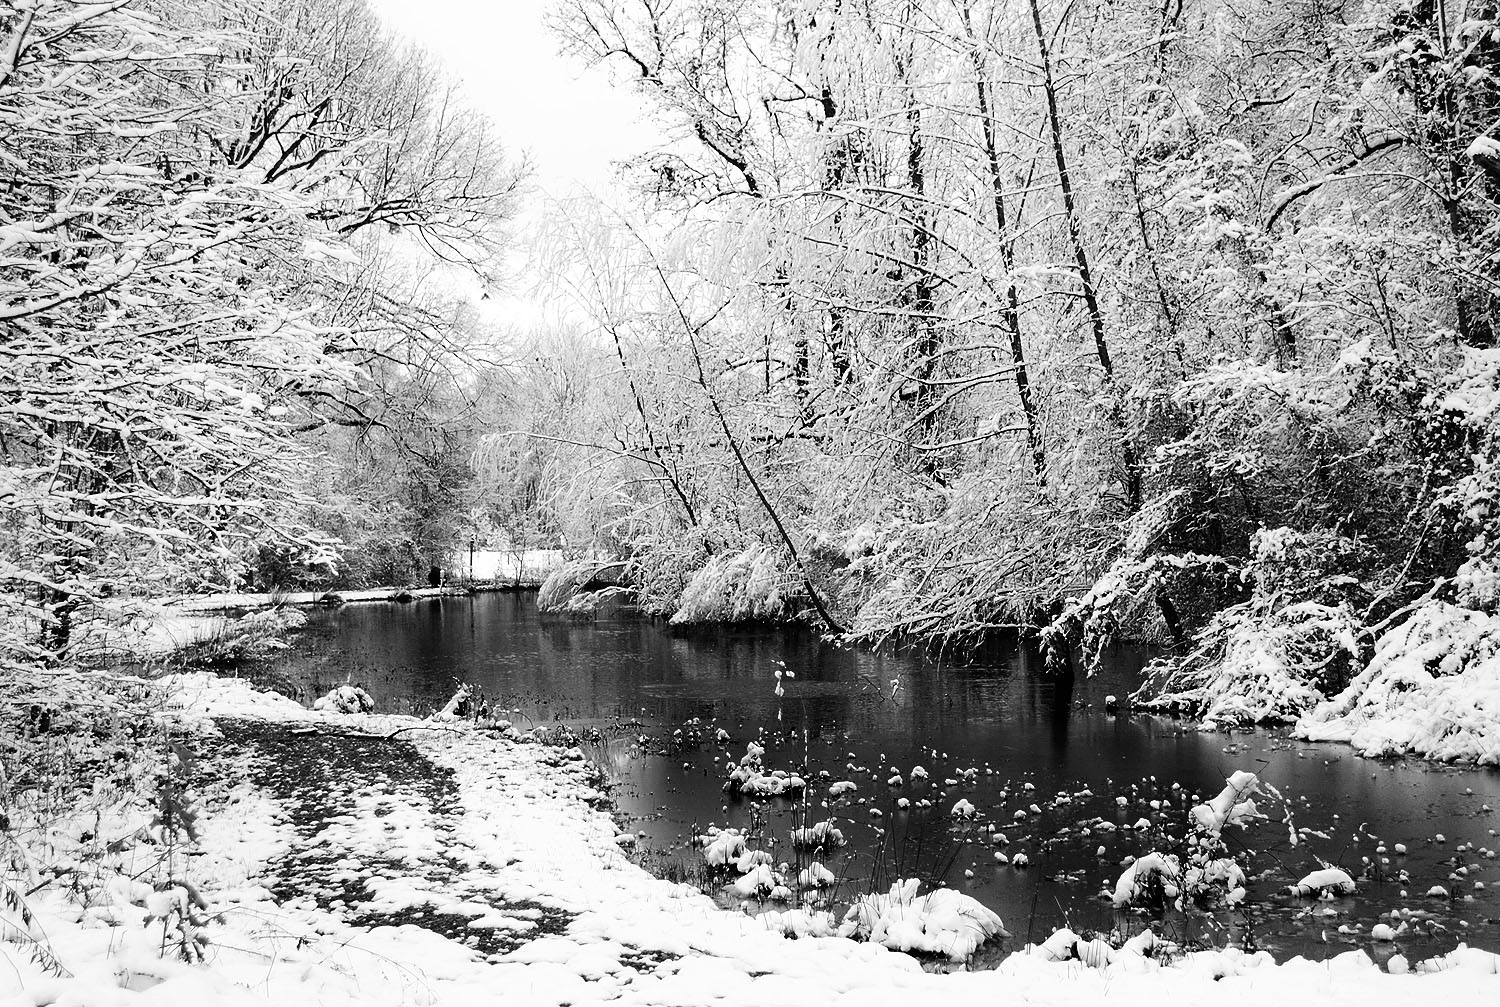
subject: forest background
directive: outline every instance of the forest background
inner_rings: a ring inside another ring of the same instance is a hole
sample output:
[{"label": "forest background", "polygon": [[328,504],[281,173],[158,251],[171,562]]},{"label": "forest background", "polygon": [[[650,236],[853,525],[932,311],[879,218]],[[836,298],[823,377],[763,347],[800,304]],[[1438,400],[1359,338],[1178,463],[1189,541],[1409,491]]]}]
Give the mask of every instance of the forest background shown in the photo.
[{"label": "forest background", "polygon": [[[75,3],[17,0],[0,5],[0,305],[0,652],[11,669],[69,666],[137,601],[190,590],[407,583],[469,544],[622,559],[642,609],[680,621],[802,617],[844,638],[969,644],[999,630],[1037,631],[1057,665],[1125,636],[1172,647],[1157,675],[1165,703],[1210,716],[1225,671],[1251,674],[1259,691],[1220,719],[1290,718],[1352,680],[1394,628],[1488,625],[1500,604],[1500,353],[1494,324],[1500,289],[1500,28],[1494,3],[940,0],[559,0],[551,20],[566,57],[603,66],[651,101],[665,141],[620,170],[619,199],[558,201],[525,246],[542,297],[568,308],[553,325],[499,325],[467,292],[501,289],[527,175],[425,54],[384,31],[362,0]],[[1453,660],[1455,671],[1500,647],[1487,630]]]}]

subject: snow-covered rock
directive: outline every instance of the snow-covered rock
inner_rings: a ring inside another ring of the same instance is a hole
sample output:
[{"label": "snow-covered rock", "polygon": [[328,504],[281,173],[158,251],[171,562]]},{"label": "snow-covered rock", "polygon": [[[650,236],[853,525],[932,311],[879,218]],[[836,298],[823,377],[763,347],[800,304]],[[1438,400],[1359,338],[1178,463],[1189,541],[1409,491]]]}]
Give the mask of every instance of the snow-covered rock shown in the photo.
[{"label": "snow-covered rock", "polygon": [[314,702],[314,710],[329,710],[335,712],[349,714],[371,712],[374,708],[374,700],[364,688],[348,684],[343,684],[334,688]]}]

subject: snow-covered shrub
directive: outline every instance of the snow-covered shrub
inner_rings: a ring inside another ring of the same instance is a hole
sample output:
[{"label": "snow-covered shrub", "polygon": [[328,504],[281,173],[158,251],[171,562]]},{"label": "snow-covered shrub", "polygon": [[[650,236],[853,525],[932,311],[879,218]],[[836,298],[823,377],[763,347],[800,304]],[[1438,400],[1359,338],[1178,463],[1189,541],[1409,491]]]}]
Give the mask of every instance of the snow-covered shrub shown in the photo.
[{"label": "snow-covered shrub", "polygon": [[1244,828],[1254,821],[1262,817],[1254,801],[1260,785],[1256,774],[1241,770],[1235,772],[1227,779],[1225,788],[1210,801],[1194,806],[1191,813],[1195,828],[1205,836],[1218,839],[1226,827],[1233,826]]},{"label": "snow-covered shrub", "polygon": [[968,960],[987,940],[1010,937],[999,917],[974,898],[950,889],[941,889],[919,896],[920,880],[913,878],[893,884],[888,893],[864,895],[849,908],[839,928],[839,935],[871,941],[893,950],[943,955],[954,961]]},{"label": "snow-covered shrub", "polygon": [[742,833],[734,828],[733,829],[713,830],[698,839],[704,845],[704,858],[709,867],[720,868],[736,864],[741,856],[746,852],[745,839]]},{"label": "snow-covered shrub", "polygon": [[837,883],[837,877],[821,862],[813,861],[798,874],[798,886],[803,889],[828,887]]},{"label": "snow-covered shrub", "polygon": [[468,683],[460,683],[454,693],[443,707],[432,713],[430,719],[442,722],[451,722],[469,717],[474,711],[474,689]]},{"label": "snow-covered shrub", "polygon": [[1250,600],[1223,609],[1195,636],[1191,651],[1154,660],[1147,668],[1145,682],[1132,698],[1141,705],[1186,713],[1214,726],[1294,720],[1347,682],[1360,661],[1363,624],[1342,594],[1351,589],[1351,576],[1329,572],[1354,550],[1340,547],[1337,537],[1325,532],[1303,533],[1279,527],[1257,533],[1253,542],[1255,553],[1244,574],[1254,584]]},{"label": "snow-covered shrub", "polygon": [[784,887],[784,880],[770,864],[758,863],[731,883],[730,888],[742,898],[769,898],[776,889]]},{"label": "snow-covered shrub", "polygon": [[752,741],[747,747],[747,753],[729,773],[723,788],[729,796],[766,797],[794,796],[805,790],[806,782],[802,777],[784,770],[766,771],[763,760],[764,748]]},{"label": "snow-covered shrub", "polygon": [[212,635],[185,649],[184,654],[190,661],[207,664],[229,663],[268,656],[287,647],[286,636],[303,628],[306,624],[306,616],[299,609],[279,605],[249,613],[223,625]]},{"label": "snow-covered shrub", "polygon": [[1297,723],[1296,734],[1304,739],[1346,741],[1366,755],[1419,754],[1431,758],[1500,764],[1500,617],[1434,600],[1419,606],[1409,619],[1378,637],[1373,660],[1339,695],[1312,710]]},{"label": "snow-covered shrub", "polygon": [[1171,905],[1181,909],[1185,903],[1207,904],[1214,903],[1239,904],[1246,896],[1246,876],[1239,862],[1229,852],[1222,833],[1229,827],[1245,828],[1263,817],[1253,799],[1262,786],[1256,774],[1241,770],[1230,775],[1219,795],[1190,809],[1190,829],[1181,854],[1151,851],[1135,859],[1121,874],[1110,897],[1115,907],[1142,906],[1158,909]]},{"label": "snow-covered shrub", "polygon": [[1118,639],[1166,642],[1189,629],[1197,627],[1220,606],[1244,594],[1239,564],[1226,558],[1188,552],[1117,559],[1083,596],[1069,601],[1041,632],[1041,643],[1048,669],[1057,673],[1067,668],[1069,648],[1076,642],[1082,648],[1084,668],[1090,673],[1097,669],[1107,647]]},{"label": "snow-covered shrub", "polygon": [[1158,659],[1147,666],[1145,683],[1131,698],[1140,706],[1186,713],[1214,726],[1294,721],[1340,684],[1359,656],[1357,638],[1363,626],[1351,611],[1305,601],[1262,613],[1248,602],[1222,611],[1198,636],[1193,650],[1183,655]]},{"label": "snow-covered shrub", "polygon": [[539,589],[536,603],[539,612],[548,613],[591,614],[606,600],[623,590],[617,585],[608,584],[596,590],[589,590],[588,585],[597,583],[604,572],[615,573],[621,568],[618,564],[602,564],[596,560],[580,559],[562,563],[548,575]]},{"label": "snow-covered shrub", "polygon": [[702,532],[696,529],[676,529],[672,535],[642,535],[631,542],[631,554],[625,573],[627,580],[636,587],[636,605],[643,612],[656,616],[669,617],[677,610],[684,591],[695,574],[710,557]]},{"label": "snow-covered shrub", "polygon": [[1468,350],[1448,389],[1434,404],[1468,433],[1470,444],[1470,470],[1455,482],[1441,503],[1468,537],[1464,545],[1468,555],[1456,575],[1457,600],[1464,605],[1492,613],[1500,613],[1500,449],[1500,349]]},{"label": "snow-covered shrub", "polygon": [[830,850],[844,845],[845,841],[842,831],[835,827],[834,820],[828,819],[807,827],[795,828],[789,836],[794,849],[819,850]]},{"label": "snow-covered shrub", "polygon": [[707,563],[691,577],[684,590],[677,610],[669,620],[677,625],[716,622],[737,622],[778,619],[785,615],[794,590],[782,549],[756,544],[735,553],[721,553],[710,557]]},{"label": "snow-covered shrub", "polygon": [[1118,879],[1111,897],[1116,909],[1131,905],[1161,906],[1175,900],[1180,892],[1181,866],[1177,856],[1153,851],[1145,854],[1132,861]]}]

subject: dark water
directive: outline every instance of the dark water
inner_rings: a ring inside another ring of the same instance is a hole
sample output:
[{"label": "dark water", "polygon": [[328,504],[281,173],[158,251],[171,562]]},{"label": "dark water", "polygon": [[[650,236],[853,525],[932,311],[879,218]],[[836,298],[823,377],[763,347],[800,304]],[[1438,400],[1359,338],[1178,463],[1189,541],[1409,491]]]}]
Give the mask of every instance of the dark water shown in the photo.
[{"label": "dark water", "polygon": [[[1167,915],[1157,929],[1220,946],[1231,941],[1320,958],[1361,945],[1379,959],[1397,950],[1414,959],[1450,949],[1457,940],[1500,950],[1500,837],[1500,773],[1402,760],[1363,760],[1344,746],[1295,743],[1282,732],[1203,733],[1171,718],[1105,710],[1106,695],[1127,696],[1139,672],[1141,655],[1119,652],[1099,676],[1068,685],[1040,675],[1038,660],[1022,648],[1002,649],[961,662],[827,646],[805,630],[773,628],[679,631],[623,611],[589,620],[537,616],[530,592],[395,604],[352,605],[311,616],[310,626],[270,670],[317,694],[345,680],[363,683],[386,709],[428,710],[444,703],[459,679],[474,683],[522,729],[554,722],[610,727],[615,740],[590,752],[606,768],[648,864],[672,876],[695,869],[702,857],[684,845],[695,826],[733,825],[779,839],[776,860],[793,860],[784,838],[796,823],[834,817],[850,844],[828,864],[841,879],[836,898],[903,876],[939,877],[997,910],[1019,942],[1065,924],[1076,930],[1139,929],[1142,916],[1116,913],[1100,892],[1114,885],[1124,857],[1171,846],[1189,805],[1218,792],[1234,769],[1255,771],[1286,798],[1292,824],[1277,801],[1261,802],[1271,819],[1231,838],[1232,849],[1250,852],[1246,910]],[[812,781],[806,806],[727,800],[721,789],[728,758],[738,760],[751,739],[765,744],[767,768],[798,769]],[[1363,878],[1357,896],[1321,902],[1285,896],[1285,887],[1321,865],[1320,858]],[[1408,910],[1407,929],[1394,944],[1369,940],[1369,928],[1393,910]],[[980,809],[977,826],[954,826],[947,813],[961,797]],[[823,807],[828,781],[856,782],[852,799]],[[993,851],[1030,858],[1026,868],[996,862]],[[775,696],[777,668],[794,673]],[[918,764],[931,775],[922,783],[909,772]],[[1428,897],[1433,885],[1446,887],[1450,898]],[[991,823],[1009,840],[995,846]],[[1144,818],[1150,829],[1124,829]]]}]

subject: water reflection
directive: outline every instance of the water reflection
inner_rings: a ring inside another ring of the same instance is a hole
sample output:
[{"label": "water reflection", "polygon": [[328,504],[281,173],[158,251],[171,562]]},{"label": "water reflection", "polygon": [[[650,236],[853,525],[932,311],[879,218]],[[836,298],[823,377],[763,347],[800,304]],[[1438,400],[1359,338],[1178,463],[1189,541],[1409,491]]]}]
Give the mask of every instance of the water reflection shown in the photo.
[{"label": "water reflection", "polygon": [[[697,824],[745,824],[749,806],[723,796],[724,758],[739,758],[747,741],[760,738],[770,767],[801,767],[857,782],[857,803],[833,810],[852,842],[838,869],[861,878],[952,849],[945,812],[962,796],[1006,834],[1009,844],[963,846],[947,879],[995,908],[1019,936],[1064,924],[1105,929],[1127,923],[1098,894],[1119,876],[1122,858],[1154,849],[1161,836],[1124,829],[1144,817],[1160,827],[1181,820],[1192,800],[1217,792],[1230,771],[1251,768],[1288,795],[1294,818],[1263,823],[1245,841],[1256,853],[1252,916],[1225,915],[1216,924],[1239,932],[1250,926],[1262,946],[1322,957],[1356,943],[1381,956],[1394,950],[1366,937],[1377,917],[1399,907],[1430,915],[1396,946],[1409,957],[1450,949],[1456,938],[1500,948],[1500,874],[1485,853],[1497,840],[1500,772],[1360,759],[1342,746],[1294,744],[1278,733],[1204,734],[1169,718],[1104,710],[1106,695],[1127,696],[1140,671],[1141,654],[1115,652],[1097,678],[1042,677],[1036,657],[1023,649],[997,647],[965,660],[829,647],[805,630],[732,628],[681,632],[621,611],[596,620],[538,618],[529,594],[496,594],[403,605],[354,605],[319,614],[273,671],[304,684],[310,697],[348,679],[365,685],[387,709],[434,709],[461,679],[526,715],[518,722],[637,717],[659,738],[694,718],[711,725],[700,744],[636,754],[617,743],[604,754],[621,802],[653,848],[691,858],[678,844]],[[1275,894],[1325,858],[1357,874],[1383,857],[1391,862],[1354,897],[1322,904]],[[1025,871],[993,859],[994,849],[1032,859]],[[777,666],[793,672],[779,701],[773,691]],[[1440,883],[1455,897],[1428,900],[1426,890]],[[916,764],[932,773],[926,784],[910,779]],[[727,748],[710,740],[719,727],[732,737]],[[790,810],[770,830],[784,835]],[[1397,841],[1410,847],[1405,857],[1390,852]]]}]

